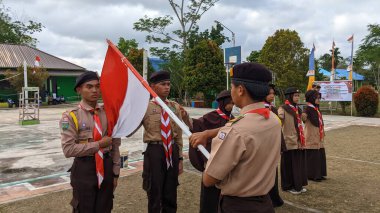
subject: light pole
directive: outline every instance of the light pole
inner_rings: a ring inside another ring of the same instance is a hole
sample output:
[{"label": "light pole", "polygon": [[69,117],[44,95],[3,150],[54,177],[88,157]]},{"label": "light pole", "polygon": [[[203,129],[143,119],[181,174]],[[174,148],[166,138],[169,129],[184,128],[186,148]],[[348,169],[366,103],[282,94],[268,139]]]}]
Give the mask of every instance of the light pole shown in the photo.
[{"label": "light pole", "polygon": [[232,37],[233,47],[235,47],[235,33],[227,27],[220,22],[216,20],[214,22],[221,25],[226,29],[232,33]]},{"label": "light pole", "polygon": [[[220,22],[216,20],[213,21],[217,24],[219,24],[232,33],[232,37],[233,47],[235,47],[235,33],[227,27]],[[226,86],[227,90],[229,89],[229,85],[228,81],[229,75],[229,62],[226,62]]]}]

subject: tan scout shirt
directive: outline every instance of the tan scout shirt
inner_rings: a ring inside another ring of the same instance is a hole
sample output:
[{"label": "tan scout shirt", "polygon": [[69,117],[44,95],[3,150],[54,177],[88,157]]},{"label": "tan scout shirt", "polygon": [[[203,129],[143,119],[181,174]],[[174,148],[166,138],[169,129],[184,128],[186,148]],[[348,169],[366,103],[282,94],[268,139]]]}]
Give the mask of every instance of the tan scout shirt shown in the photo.
[{"label": "tan scout shirt", "polygon": [[[145,129],[144,133],[143,138],[144,143],[155,142],[162,141],[161,136],[161,107],[153,102],[152,99],[149,104],[145,115],[143,119],[142,123]],[[182,158],[183,154],[182,152],[183,148],[182,129],[170,118],[171,133],[172,131],[172,138],[179,148],[179,156]],[[178,118],[182,120],[180,111],[179,104],[173,101],[168,101],[168,105],[171,110],[176,114]]]},{"label": "tan scout shirt", "polygon": [[320,136],[319,127],[314,126],[310,121],[310,120],[307,119],[305,123],[305,131],[306,149],[317,149],[324,148],[323,142],[324,142],[323,138],[321,141]]},{"label": "tan scout shirt", "polygon": [[221,194],[231,196],[246,197],[266,195],[274,185],[275,179],[276,169],[280,156],[281,135],[280,132],[281,128],[280,121],[274,113],[270,111],[270,116],[267,120],[261,115],[254,113],[244,114],[252,109],[264,108],[264,103],[257,103],[246,106],[241,110],[241,114],[245,116],[240,119],[238,117],[235,122],[227,123],[225,127],[222,127],[212,142],[211,156],[207,163],[205,172],[212,177],[222,181],[215,186],[221,189]]},{"label": "tan scout shirt", "polygon": [[[74,157],[93,156],[99,149],[99,143],[93,141],[93,132],[94,124],[93,115],[88,111],[94,109],[83,101],[79,103],[82,107],[81,109],[79,106],[71,110],[63,113],[62,117],[60,121],[61,139],[61,143],[64,155],[68,158],[70,157]],[[119,175],[120,169],[120,156],[119,147],[121,143],[121,138],[114,138],[112,142],[112,149],[108,147],[104,149],[104,153],[110,152],[114,164],[113,171],[115,175]],[[98,113],[102,126],[103,137],[105,136],[107,131],[107,120],[105,112],[103,106],[96,105],[98,109]],[[75,114],[78,121],[78,132],[75,126],[72,116],[69,114],[71,111]]]},{"label": "tan scout shirt", "polygon": [[282,121],[282,128],[283,134],[285,141],[287,150],[292,150],[297,149],[302,146],[294,123],[294,116],[289,113],[281,107],[279,107],[278,112],[278,116]]}]

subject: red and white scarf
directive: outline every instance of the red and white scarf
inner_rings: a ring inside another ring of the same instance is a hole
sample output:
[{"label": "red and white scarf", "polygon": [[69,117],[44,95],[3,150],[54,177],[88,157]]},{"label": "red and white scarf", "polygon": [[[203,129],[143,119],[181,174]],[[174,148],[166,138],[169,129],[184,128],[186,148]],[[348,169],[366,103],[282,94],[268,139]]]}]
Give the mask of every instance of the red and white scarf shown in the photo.
[{"label": "red and white scarf", "polygon": [[[170,166],[173,167],[172,158],[172,154],[173,150],[172,145],[172,134],[171,130],[170,119],[169,115],[165,110],[161,108],[161,126],[160,124],[161,130],[161,138],[163,143],[165,154],[167,166],[167,168],[168,170]],[[160,106],[156,101],[152,101],[159,106]],[[169,104],[167,103],[169,102],[165,101],[166,104]]]},{"label": "red and white scarf", "polygon": [[265,119],[269,119],[270,114],[270,110],[267,108],[260,108],[258,109],[254,109],[249,111],[244,114],[244,115],[252,113],[256,113],[264,117]]},{"label": "red and white scarf", "polygon": [[286,106],[287,105],[295,112],[296,116],[297,123],[299,135],[300,140],[301,144],[301,147],[305,147],[306,144],[305,139],[303,127],[302,123],[301,116],[298,111],[298,106],[296,106],[296,107],[291,104],[287,99],[285,102]]},{"label": "red and white scarf", "polygon": [[320,140],[322,141],[324,137],[324,129],[322,115],[319,110],[318,107],[316,107],[312,104],[308,102],[307,101],[307,106],[311,107],[312,108],[317,111],[318,115],[319,124],[319,128]]},{"label": "red and white scarf", "polygon": [[216,111],[219,115],[220,116],[224,119],[228,121],[229,119],[230,121],[230,117],[226,115],[223,111],[218,108]]},{"label": "red and white scarf", "polygon": [[[104,164],[103,157],[104,152],[102,148],[99,148],[98,152],[96,153],[95,153],[96,173],[98,181],[98,188],[100,188],[102,183],[104,179]],[[93,114],[94,125],[93,132],[93,140],[96,141],[100,141],[102,138],[102,127],[99,115],[98,114],[98,109],[93,109],[88,111]],[[85,108],[80,105],[79,106],[80,108],[84,110],[86,110]]]}]

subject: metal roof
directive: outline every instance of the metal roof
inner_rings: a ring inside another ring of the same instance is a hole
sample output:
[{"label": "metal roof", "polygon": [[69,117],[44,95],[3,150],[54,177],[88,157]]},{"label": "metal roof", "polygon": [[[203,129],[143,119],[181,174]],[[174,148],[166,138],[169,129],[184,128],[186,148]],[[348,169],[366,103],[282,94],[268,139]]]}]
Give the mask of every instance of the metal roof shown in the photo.
[{"label": "metal roof", "polygon": [[23,61],[26,60],[28,66],[34,66],[36,56],[40,57],[40,66],[41,66],[47,69],[62,70],[62,71],[67,70],[78,70],[82,71],[87,70],[80,66],[74,64],[62,59],[32,47],[25,45],[4,44],[0,44],[0,68],[16,68],[23,64]]}]

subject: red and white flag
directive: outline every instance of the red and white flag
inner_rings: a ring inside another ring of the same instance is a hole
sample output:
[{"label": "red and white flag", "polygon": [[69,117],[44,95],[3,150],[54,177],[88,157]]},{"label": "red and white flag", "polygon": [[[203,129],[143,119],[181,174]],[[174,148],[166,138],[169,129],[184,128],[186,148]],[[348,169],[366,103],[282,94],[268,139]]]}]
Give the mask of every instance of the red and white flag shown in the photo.
[{"label": "red and white flag", "polygon": [[148,106],[150,95],[149,93],[132,71],[132,65],[129,67],[125,65],[122,60],[128,60],[118,52],[111,46],[109,46],[106,55],[100,80],[102,96],[107,117],[108,123],[108,135],[114,138],[124,137],[129,135],[134,132],[141,123]]},{"label": "red and white flag", "polygon": [[348,42],[352,42],[354,37],[354,35],[351,35],[347,40]]},{"label": "red and white flag", "polygon": [[39,56],[36,56],[35,59],[35,65],[34,63],[35,67],[40,67],[40,62],[41,60]]}]

